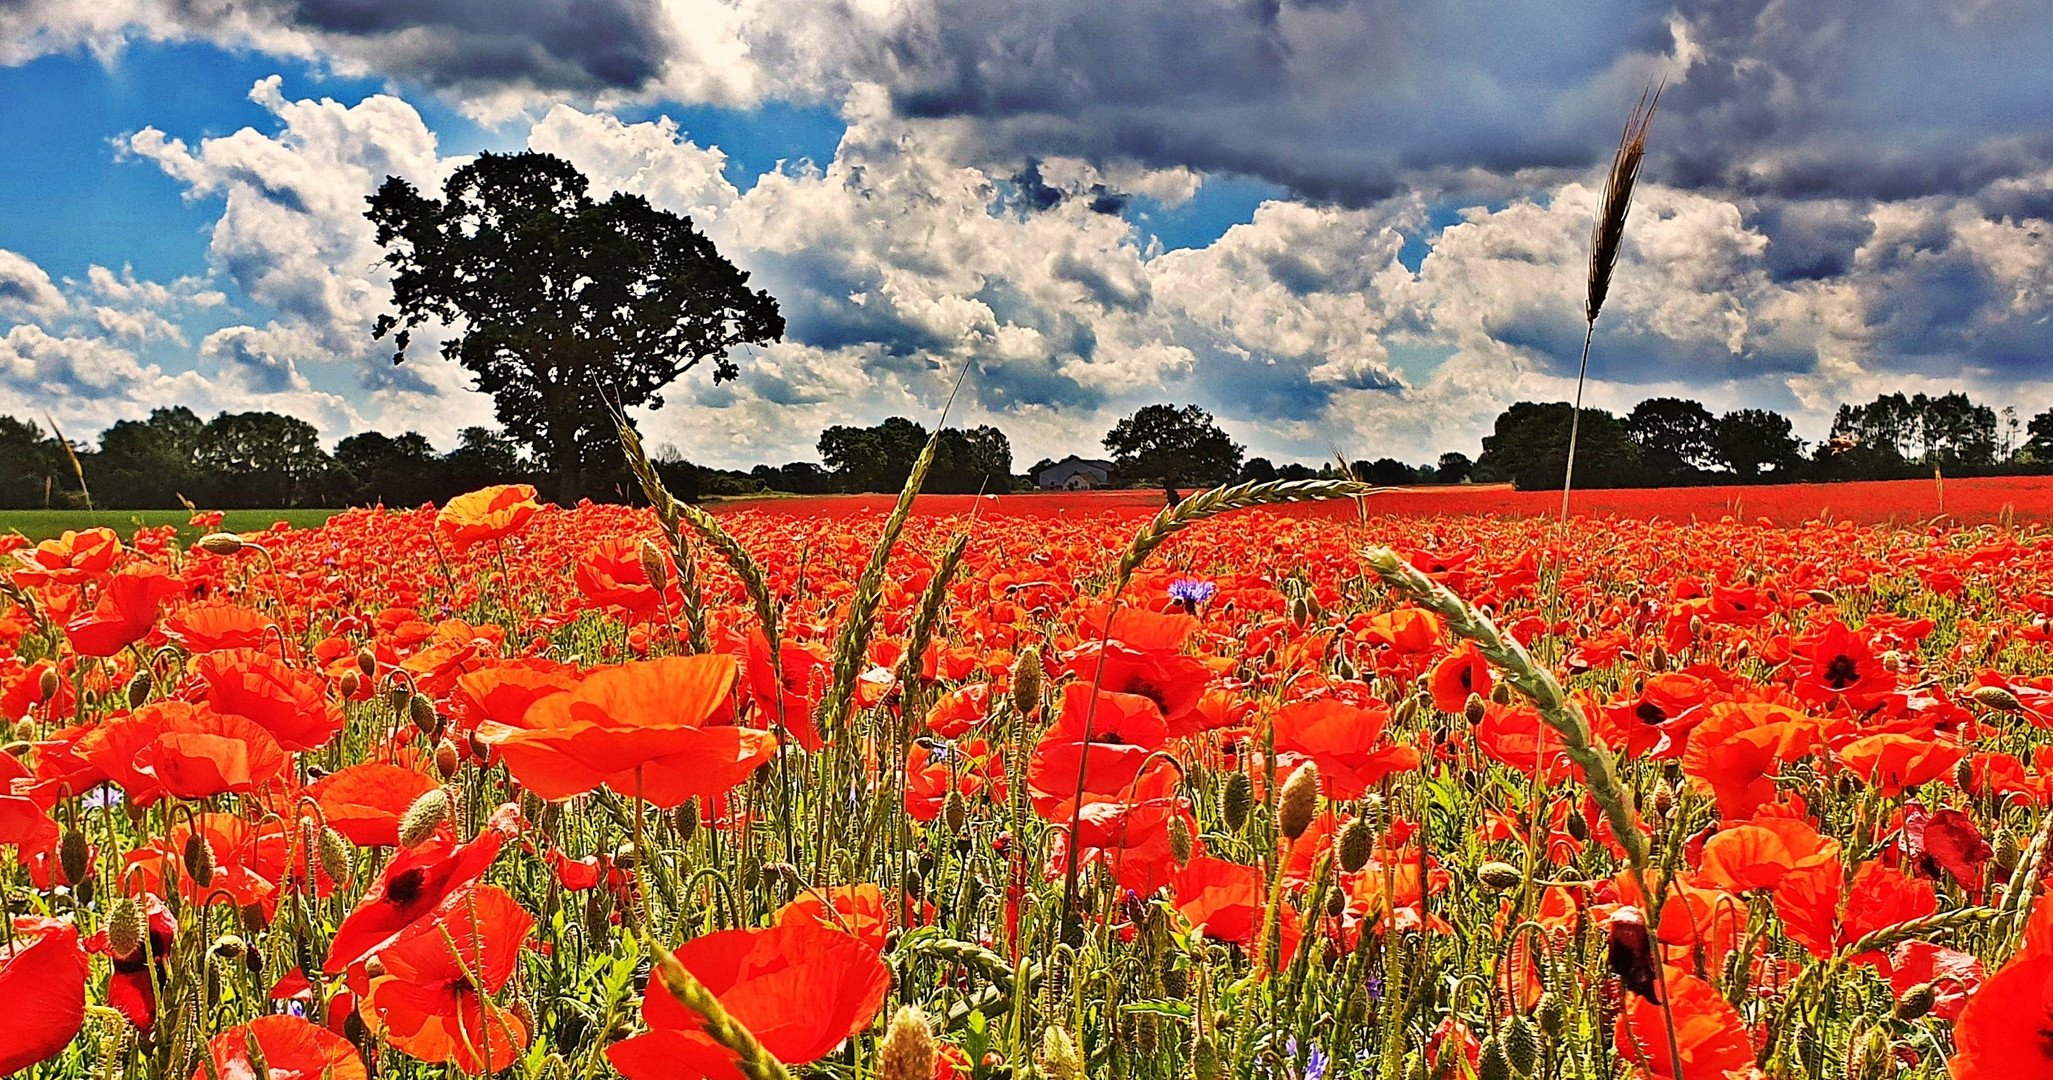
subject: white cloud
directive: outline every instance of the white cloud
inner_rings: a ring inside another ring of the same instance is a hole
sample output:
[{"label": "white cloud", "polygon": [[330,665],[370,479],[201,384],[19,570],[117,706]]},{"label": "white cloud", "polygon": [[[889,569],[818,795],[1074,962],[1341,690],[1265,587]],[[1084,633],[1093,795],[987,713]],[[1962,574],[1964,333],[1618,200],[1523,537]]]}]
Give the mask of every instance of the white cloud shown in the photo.
[{"label": "white cloud", "polygon": [[40,265],[15,252],[0,248],[0,315],[39,320],[46,320],[64,314],[69,304]]}]

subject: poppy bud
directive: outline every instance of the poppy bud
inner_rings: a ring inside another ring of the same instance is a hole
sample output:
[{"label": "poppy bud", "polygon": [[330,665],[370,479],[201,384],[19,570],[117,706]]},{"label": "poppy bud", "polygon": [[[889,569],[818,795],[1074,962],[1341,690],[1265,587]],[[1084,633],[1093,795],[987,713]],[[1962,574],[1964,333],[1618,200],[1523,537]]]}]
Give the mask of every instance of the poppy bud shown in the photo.
[{"label": "poppy bud", "polygon": [[1478,881],[1486,887],[1496,891],[1507,891],[1523,884],[1525,880],[1524,872],[1518,867],[1504,861],[1490,861],[1482,864],[1477,868],[1476,875]]},{"label": "poppy bud", "polygon": [[1372,792],[1365,795],[1359,802],[1359,816],[1372,831],[1381,831],[1384,824],[1383,820],[1384,800],[1380,794]]},{"label": "poppy bud", "polygon": [[1171,820],[1168,834],[1170,853],[1178,866],[1188,865],[1193,853],[1194,840],[1187,822],[1181,817],[1176,817]]},{"label": "poppy bud", "polygon": [[329,878],[338,884],[347,881],[351,875],[355,856],[353,847],[337,829],[330,827],[322,830],[319,841],[318,854],[320,865]]},{"label": "poppy bud", "polygon": [[685,801],[674,811],[673,824],[677,834],[677,843],[688,843],[695,834],[700,822],[698,800],[694,797]]},{"label": "poppy bud", "polygon": [[1511,701],[1511,689],[1509,684],[1504,682],[1498,682],[1492,688],[1490,695],[1490,701],[1500,705],[1508,705]]},{"label": "poppy bud", "polygon": [[1550,1039],[1558,1039],[1565,1030],[1568,1017],[1567,1003],[1564,997],[1551,991],[1544,991],[1536,1004],[1534,1014],[1542,1033]]},{"label": "poppy bud", "polygon": [[1649,656],[1649,668],[1656,672],[1665,671],[1668,665],[1668,654],[1663,644],[1658,642],[1653,647]]},{"label": "poppy bud", "polygon": [[1520,1076],[1530,1075],[1537,1064],[1541,1045],[1539,1032],[1531,1020],[1522,1014],[1514,1013],[1504,1027],[1500,1036],[1506,1056],[1513,1071]]},{"label": "poppy bud", "polygon": [[1652,943],[1644,915],[1635,907],[1625,906],[1614,912],[1609,920],[1607,962],[1610,972],[1619,978],[1624,988],[1652,1004],[1660,1004]]},{"label": "poppy bud", "polygon": [[435,710],[432,701],[425,695],[417,694],[412,696],[409,706],[409,717],[418,730],[425,734],[433,734],[440,723],[440,719]]},{"label": "poppy bud", "polygon": [[1035,1058],[1041,1072],[1052,1080],[1075,1080],[1082,1075],[1083,1069],[1081,1058],[1073,1039],[1060,1024],[1051,1024],[1045,1031]]},{"label": "poppy bud", "polygon": [[215,940],[208,950],[210,957],[218,961],[235,962],[242,958],[247,949],[247,942],[240,936],[233,934],[223,934]]},{"label": "poppy bud", "polygon": [[1692,615],[1689,624],[1689,630],[1692,640],[1701,639],[1704,633],[1705,623],[1700,615]]},{"label": "poppy bud", "polygon": [[1907,1022],[1919,1019],[1930,1013],[1936,1002],[1936,989],[1930,981],[1911,986],[1897,1002],[1893,1013],[1898,1020]]},{"label": "poppy bud", "polygon": [[34,741],[36,736],[34,721],[25,718],[12,728],[12,735],[15,740],[25,743],[30,743]]},{"label": "poppy bud", "polygon": [[450,808],[448,795],[445,789],[438,787],[420,795],[402,816],[398,832],[399,845],[402,849],[411,848],[431,837],[439,825],[446,819]]},{"label": "poppy bud", "polygon": [[1805,593],[1813,602],[1823,605],[1832,606],[1837,604],[1836,596],[1829,591],[1822,589],[1810,589]]},{"label": "poppy bud", "polygon": [[1894,1071],[1889,1037],[1883,1029],[1875,1026],[1849,1040],[1844,1064],[1847,1080],[1878,1080]]},{"label": "poppy bud", "polygon": [[1171,999],[1182,1000],[1188,992],[1188,973],[1186,969],[1176,965],[1174,956],[1164,957],[1160,973],[1160,982],[1164,996]]},{"label": "poppy bud", "polygon": [[361,678],[354,669],[347,669],[341,673],[337,680],[337,691],[343,699],[353,699],[361,689]]},{"label": "poppy bud", "polygon": [[1511,1066],[1501,1038],[1490,1038],[1484,1042],[1478,1063],[1477,1072],[1478,1080],[1511,1080]]},{"label": "poppy bud", "polygon": [[202,889],[209,887],[213,879],[214,861],[210,846],[202,835],[196,832],[188,836],[183,847],[183,866],[189,878]]},{"label": "poppy bud", "polygon": [[1219,1080],[1223,1075],[1222,1066],[1217,1048],[1209,1033],[1198,1035],[1193,1041],[1191,1052],[1191,1077],[1195,1080]]},{"label": "poppy bud", "polygon": [[1336,856],[1341,869],[1346,872],[1360,871],[1369,859],[1373,840],[1372,830],[1365,820],[1359,816],[1349,821],[1340,833],[1336,845]]},{"label": "poppy bud", "polygon": [[227,532],[215,532],[200,537],[193,546],[205,552],[219,556],[232,556],[241,552],[247,545],[238,534]]},{"label": "poppy bud", "polygon": [[383,962],[381,957],[374,955],[365,961],[366,974],[374,978],[387,974],[386,966]]},{"label": "poppy bud", "polygon": [[144,931],[144,918],[141,906],[129,896],[116,896],[109,905],[105,933],[110,955],[117,959],[127,959],[135,956],[141,948]]},{"label": "poppy bud", "polygon": [[[1406,1055],[1402,1073],[1404,1080],[1431,1080],[1432,1073],[1425,1056],[1421,1052],[1413,1051]],[[1451,1065],[1452,1056],[1450,1055],[1449,1060]]]},{"label": "poppy bud", "polygon": [[951,789],[944,800],[943,817],[946,825],[952,833],[961,833],[967,824],[967,804],[959,789]]},{"label": "poppy bud", "polygon": [[878,1080],[929,1080],[933,1073],[937,1053],[931,1027],[924,1012],[914,1005],[903,1005],[894,1014],[884,1037],[879,1044],[875,1075]]},{"label": "poppy bud", "polygon": [[1253,796],[1251,779],[1245,772],[1235,772],[1229,777],[1222,800],[1222,811],[1224,822],[1229,830],[1237,832],[1245,826],[1252,808]]},{"label": "poppy bud", "polygon": [[644,538],[639,545],[639,553],[640,563],[649,585],[660,594],[667,586],[667,564],[664,553],[651,539]]},{"label": "poppy bud", "polygon": [[1565,828],[1569,835],[1579,843],[1589,840],[1589,829],[1587,819],[1580,814],[1570,813],[1566,820]]},{"label": "poppy bud", "polygon": [[356,653],[355,660],[358,668],[364,678],[368,679],[376,677],[376,658],[369,648],[361,648]]},{"label": "poppy bud", "polygon": [[1995,868],[2000,874],[2007,876],[2014,871],[2021,857],[2021,845],[2016,835],[2007,826],[1999,829],[1994,838],[1991,857]]},{"label": "poppy bud", "polygon": [[55,697],[61,686],[61,680],[55,668],[45,668],[39,679],[40,702],[48,702]]},{"label": "poppy bud", "polygon": [[2002,687],[1990,685],[1975,688],[1969,695],[1975,702],[1989,708],[2006,712],[2022,712],[2023,706],[2019,698],[2011,691]]},{"label": "poppy bud", "polygon": [[1311,611],[1304,598],[1300,596],[1291,602],[1288,613],[1290,621],[1298,627],[1304,627],[1311,619]]},{"label": "poppy bud", "polygon": [[1318,810],[1319,798],[1319,773],[1315,763],[1307,762],[1293,772],[1278,794],[1278,826],[1287,839],[1296,840],[1308,829]]},{"label": "poppy bud", "polygon": [[126,701],[131,709],[138,708],[147,701],[154,687],[154,681],[148,670],[139,670],[128,683],[125,690]]},{"label": "poppy bud", "polygon": [[454,777],[460,765],[460,757],[455,745],[446,738],[437,744],[435,752],[435,764],[438,773],[445,782]]},{"label": "poppy bud", "polygon": [[402,683],[394,681],[387,691],[388,702],[395,715],[404,715],[409,709],[413,695],[411,690]]},{"label": "poppy bud", "polygon": [[[1347,898],[1344,891],[1338,888],[1327,891],[1325,909],[1328,916],[1334,918],[1338,918],[1345,912],[1347,904]],[[1330,940],[1327,944],[1331,946]]]},{"label": "poppy bud", "polygon": [[78,829],[67,829],[62,836],[59,848],[59,864],[67,883],[75,885],[84,881],[91,872],[90,849],[85,836]]},{"label": "poppy bud", "polygon": [[1677,798],[1675,789],[1665,777],[1657,783],[1652,799],[1652,808],[1656,816],[1663,819],[1667,818],[1673,810]]},{"label": "poppy bud", "polygon": [[1463,711],[1464,717],[1470,725],[1478,724],[1484,719],[1487,712],[1487,706],[1484,698],[1479,694],[1472,692],[1468,695]]},{"label": "poppy bud", "polygon": [[1011,670],[1011,698],[1015,710],[1023,716],[1031,715],[1040,705],[1043,692],[1043,668],[1041,654],[1038,646],[1029,646],[1018,654]]}]

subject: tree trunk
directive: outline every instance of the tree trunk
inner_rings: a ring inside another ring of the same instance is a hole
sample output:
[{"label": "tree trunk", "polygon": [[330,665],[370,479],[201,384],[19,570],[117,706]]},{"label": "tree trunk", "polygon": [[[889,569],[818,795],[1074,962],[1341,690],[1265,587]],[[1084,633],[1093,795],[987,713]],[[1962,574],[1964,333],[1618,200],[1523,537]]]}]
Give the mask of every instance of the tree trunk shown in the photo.
[{"label": "tree trunk", "polygon": [[551,421],[550,428],[551,456],[556,476],[558,505],[574,506],[582,496],[581,456],[576,442],[574,422]]}]

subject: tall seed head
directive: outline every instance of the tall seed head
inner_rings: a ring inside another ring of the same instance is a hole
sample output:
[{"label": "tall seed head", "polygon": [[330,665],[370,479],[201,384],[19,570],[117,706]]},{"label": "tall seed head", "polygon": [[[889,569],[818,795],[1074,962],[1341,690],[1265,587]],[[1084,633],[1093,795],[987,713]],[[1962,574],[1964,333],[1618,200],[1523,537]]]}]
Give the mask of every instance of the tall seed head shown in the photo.
[{"label": "tall seed head", "polygon": [[187,837],[183,848],[182,859],[185,871],[192,881],[203,890],[212,884],[215,864],[211,847],[200,833],[193,833]]},{"label": "tall seed head", "polygon": [[91,871],[91,859],[89,845],[83,833],[76,829],[68,829],[62,834],[59,850],[59,864],[67,883],[75,885],[84,881]]},{"label": "tall seed head", "polygon": [[448,816],[450,805],[446,789],[438,787],[420,795],[402,816],[398,832],[399,845],[402,849],[414,847],[432,836],[437,828]]},{"label": "tall seed head", "polygon": [[664,552],[653,540],[644,537],[639,546],[639,556],[642,569],[649,584],[660,594],[667,586],[668,580],[668,567]]},{"label": "tall seed head", "polygon": [[1285,838],[1296,840],[1308,829],[1317,812],[1319,801],[1319,776],[1316,764],[1308,762],[1298,768],[1283,785],[1278,795],[1278,824]]},{"label": "tall seed head", "polygon": [[1181,816],[1171,819],[1168,836],[1171,855],[1178,866],[1184,866],[1188,864],[1193,854],[1194,840],[1188,824]]},{"label": "tall seed head", "polygon": [[1042,1072],[1052,1080],[1075,1080],[1082,1075],[1083,1065],[1080,1055],[1073,1039],[1060,1024],[1051,1024],[1045,1031],[1036,1055],[1036,1062]]},{"label": "tall seed head", "polygon": [[1602,205],[1593,226],[1586,298],[1586,321],[1594,323],[1606,298],[1620,248],[1635,183],[1644,155],[1647,135],[1658,101],[1659,93],[1657,89],[1644,94],[1628,118],[1606,183]]},{"label": "tall seed head", "polygon": [[329,827],[322,830],[319,837],[318,856],[321,867],[330,879],[339,884],[348,881],[353,871],[355,852],[349,841],[336,829]]},{"label": "tall seed head", "polygon": [[937,1052],[931,1028],[923,1011],[913,1005],[904,1005],[894,1014],[885,1036],[879,1045],[877,1066],[875,1073],[877,1080],[929,1080],[933,1073]]}]

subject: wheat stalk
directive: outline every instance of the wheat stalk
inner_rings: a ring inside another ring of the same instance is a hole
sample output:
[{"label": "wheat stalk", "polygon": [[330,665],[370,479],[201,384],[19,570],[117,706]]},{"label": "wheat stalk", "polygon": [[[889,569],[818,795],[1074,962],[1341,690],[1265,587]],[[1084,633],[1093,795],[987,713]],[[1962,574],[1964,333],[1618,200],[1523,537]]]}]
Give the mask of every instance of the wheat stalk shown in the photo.
[{"label": "wheat stalk", "polygon": [[717,998],[685,968],[670,951],[650,940],[656,976],[668,993],[680,1004],[703,1018],[705,1034],[737,1055],[736,1067],[751,1080],[792,1080],[790,1073],[756,1038],[747,1028],[729,1015]]},{"label": "wheat stalk", "polygon": [[1214,487],[1191,495],[1174,507],[1165,507],[1139,531],[1113,567],[1113,596],[1121,592],[1139,566],[1173,534],[1204,519],[1236,510],[1259,506],[1367,496],[1397,490],[1353,481],[1320,479],[1297,481],[1277,481]]},{"label": "wheat stalk", "polygon": [[1561,516],[1564,524],[1567,520],[1586,375],[1595,322],[1606,299],[1621,246],[1632,195],[1645,150],[1646,137],[1662,90],[1657,86],[1645,92],[1628,117],[1606,183],[1603,200],[1592,228],[1590,263],[1587,276],[1586,301],[1586,334],[1580,358],[1565,472]]},{"label": "wheat stalk", "polygon": [[[660,520],[681,546],[682,540],[679,524],[687,525],[723,558],[740,580],[755,606],[771,648],[773,665],[777,660],[777,606],[760,567],[746,549],[709,514],[695,506],[677,501],[668,492],[645,452],[638,435],[622,414],[615,413],[615,422],[628,464],[635,473]],[[692,574],[693,591],[696,591],[696,576]],[[695,638],[694,649],[700,648]]]}]

